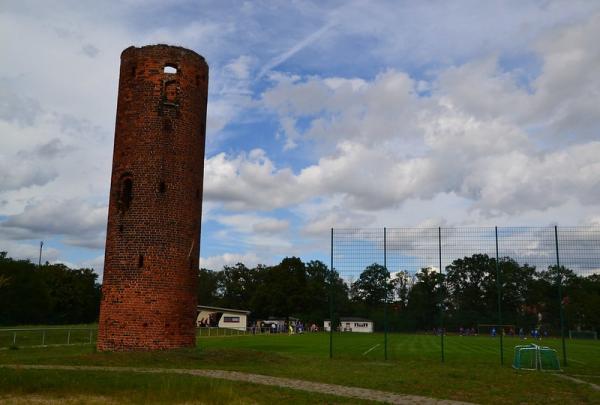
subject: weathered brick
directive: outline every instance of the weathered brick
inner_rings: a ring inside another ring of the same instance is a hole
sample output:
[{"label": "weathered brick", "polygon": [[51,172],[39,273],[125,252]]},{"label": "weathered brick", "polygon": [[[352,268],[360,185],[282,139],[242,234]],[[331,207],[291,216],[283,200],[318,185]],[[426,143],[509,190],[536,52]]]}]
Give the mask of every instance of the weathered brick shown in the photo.
[{"label": "weathered brick", "polygon": [[[97,348],[101,350],[152,350],[191,346],[195,344],[196,290],[199,251],[208,79],[208,66],[202,56],[185,48],[163,45],[124,49],[121,62],[105,257],[105,262]],[[176,67],[177,74],[165,73],[164,66]]]}]

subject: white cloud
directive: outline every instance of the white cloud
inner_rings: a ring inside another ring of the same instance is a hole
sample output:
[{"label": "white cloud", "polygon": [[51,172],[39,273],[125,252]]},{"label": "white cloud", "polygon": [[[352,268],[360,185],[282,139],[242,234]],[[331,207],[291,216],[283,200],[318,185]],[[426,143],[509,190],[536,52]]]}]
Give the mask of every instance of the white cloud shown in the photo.
[{"label": "white cloud", "polygon": [[61,200],[48,199],[27,205],[22,213],[10,216],[0,224],[0,228],[17,239],[39,239],[46,238],[51,235],[64,235],[68,237],[64,242],[72,245],[89,247],[98,249],[104,246],[107,212],[107,206],[92,206],[84,201],[75,199]]},{"label": "white cloud", "polygon": [[[61,5],[17,2],[6,5],[0,19],[4,63],[0,68],[0,213],[5,245],[24,253],[31,248],[17,241],[43,234],[62,238],[65,244],[101,249],[103,244],[118,80],[119,52],[132,44],[168,42],[196,49],[206,57],[211,67],[204,194],[205,220],[215,219],[223,233],[216,233],[233,245],[239,237],[237,251],[257,250],[260,258],[298,252],[304,240],[293,240],[298,227],[310,238],[335,226],[438,223],[488,224],[492,221],[530,221],[540,224],[556,219],[577,223],[595,220],[599,205],[598,165],[600,116],[600,44],[600,16],[598,3],[575,0],[565,8],[562,1],[443,4],[436,8],[421,4],[382,3],[375,6],[356,1],[340,7],[313,2],[292,3],[271,7],[250,3],[233,7],[217,2],[209,6],[144,1],[144,15],[139,15],[139,1],[106,5],[72,2]],[[275,132],[267,125],[239,130],[235,125],[275,118]],[[280,134],[281,152],[275,152],[273,136]],[[71,260],[56,250],[54,259]]]},{"label": "white cloud", "polygon": [[216,217],[217,221],[222,224],[231,227],[237,232],[262,234],[269,235],[281,233],[287,231],[289,228],[289,221],[270,217],[247,214],[238,214],[236,215],[221,215]]},{"label": "white cloud", "polygon": [[212,270],[221,270],[225,266],[230,266],[238,263],[242,263],[251,268],[259,264],[272,264],[259,257],[256,253],[251,252],[249,253],[224,253],[224,254],[207,257],[200,257],[200,267]]}]

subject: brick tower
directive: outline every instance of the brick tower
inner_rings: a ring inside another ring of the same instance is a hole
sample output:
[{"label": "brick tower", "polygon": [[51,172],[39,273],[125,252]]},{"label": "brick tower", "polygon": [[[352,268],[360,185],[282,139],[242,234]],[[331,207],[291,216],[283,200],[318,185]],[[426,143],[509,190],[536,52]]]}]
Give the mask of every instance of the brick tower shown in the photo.
[{"label": "brick tower", "polygon": [[101,350],[152,350],[195,346],[196,291],[202,197],[208,76],[208,66],[202,56],[185,48],[163,45],[128,47],[121,55],[121,60],[104,270],[97,348]]}]

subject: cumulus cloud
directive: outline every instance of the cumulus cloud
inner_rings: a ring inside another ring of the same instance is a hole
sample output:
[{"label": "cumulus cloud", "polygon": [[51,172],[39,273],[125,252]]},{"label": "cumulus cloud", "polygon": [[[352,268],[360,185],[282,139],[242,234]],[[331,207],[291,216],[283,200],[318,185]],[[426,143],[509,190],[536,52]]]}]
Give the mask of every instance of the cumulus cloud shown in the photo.
[{"label": "cumulus cloud", "polygon": [[296,179],[292,171],[288,169],[278,169],[274,163],[268,158],[263,150],[257,149],[233,157],[220,153],[206,160],[205,165],[204,197],[209,201],[217,200],[223,202],[226,208],[235,210],[252,209],[261,209],[265,210],[288,205],[295,200],[300,202],[302,192],[301,188],[297,187]]},{"label": "cumulus cloud", "polygon": [[22,127],[33,125],[36,119],[41,113],[41,108],[38,102],[32,98],[18,94],[14,88],[18,84],[18,80],[9,80],[8,78],[0,79],[0,119],[10,122],[15,122]]},{"label": "cumulus cloud", "polygon": [[18,214],[9,216],[0,224],[0,228],[14,237],[20,239],[27,239],[42,238],[48,235],[64,235],[68,237],[64,242],[72,245],[96,248],[102,248],[104,244],[104,234],[106,226],[107,206],[94,206],[84,201],[75,199],[61,200],[48,199],[36,202],[26,206],[23,212]]},{"label": "cumulus cloud", "polygon": [[239,232],[250,233],[267,234],[267,235],[280,233],[289,230],[289,221],[265,216],[246,214],[238,214],[236,215],[221,215],[216,217],[217,221],[222,224],[231,227]]},{"label": "cumulus cloud", "polygon": [[34,161],[29,162],[25,162],[12,157],[7,157],[0,154],[0,191],[7,191],[16,190],[33,186],[42,186],[55,179],[58,175],[55,169],[51,167],[46,167]]},{"label": "cumulus cloud", "polygon": [[224,254],[200,258],[200,267],[216,271],[220,270],[225,266],[231,266],[241,262],[248,267],[254,267],[259,264],[273,264],[259,257],[256,253],[251,252],[249,253],[224,253]]},{"label": "cumulus cloud", "polygon": [[[305,2],[271,8],[249,3],[232,10],[222,3],[202,8],[192,4],[183,9],[161,1],[147,4],[142,18],[137,2],[116,5],[108,11],[101,5],[59,7],[21,2],[8,5],[0,16],[0,35],[20,38],[3,43],[3,53],[9,62],[0,66],[0,131],[3,135],[0,151],[0,227],[6,237],[18,244],[42,234],[58,237],[66,244],[102,249],[104,237],[120,51],[128,46],[158,42],[175,43],[200,51],[211,65],[205,169],[205,221],[217,223],[213,244],[226,243],[206,256],[217,265],[241,259],[249,261],[296,253],[302,243],[293,236],[315,237],[332,227],[401,224],[438,224],[447,216],[454,223],[480,225],[502,220],[541,223],[557,218],[579,223],[597,219],[600,110],[599,6],[593,2],[573,1],[567,9],[562,2],[497,2],[475,7],[470,2],[434,7],[390,3],[374,6],[349,1],[342,7]],[[147,25],[146,15],[162,15],[164,24]],[[236,129],[263,120],[267,124]]]}]

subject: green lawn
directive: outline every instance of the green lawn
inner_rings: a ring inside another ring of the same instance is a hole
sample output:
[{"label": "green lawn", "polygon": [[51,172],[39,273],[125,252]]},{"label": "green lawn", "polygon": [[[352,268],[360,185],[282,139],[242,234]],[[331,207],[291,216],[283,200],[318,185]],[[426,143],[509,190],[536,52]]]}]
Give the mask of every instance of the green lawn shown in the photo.
[{"label": "green lawn", "polygon": [[[0,363],[98,365],[152,367],[201,368],[234,370],[385,390],[394,392],[484,403],[600,403],[600,393],[587,386],[560,379],[548,373],[512,370],[511,365],[514,346],[524,342],[517,338],[505,338],[505,365],[499,366],[499,338],[447,336],[445,342],[446,363],[440,363],[440,337],[426,335],[388,334],[388,361],[384,360],[383,334],[334,334],[334,360],[329,359],[329,335],[325,333],[292,335],[198,337],[197,349],[167,351],[155,353],[98,353],[89,345],[0,350]],[[89,392],[118,397],[132,390],[132,401],[144,402],[149,396],[158,402],[166,398],[174,402],[192,400],[197,390],[205,390],[210,383],[224,402],[240,402],[236,397],[227,396],[232,383],[211,381],[187,376],[185,381],[197,388],[181,389],[177,381],[184,376],[164,376],[164,381],[172,381],[170,385],[146,382],[155,379],[162,381],[163,377],[138,376],[130,378],[107,375],[102,377],[104,390],[100,390],[91,375],[99,376],[100,372],[54,372],[42,382],[34,376],[49,374],[41,371],[20,371],[21,379],[16,383],[16,371],[0,370],[0,392],[9,393],[18,388],[24,393],[37,392],[75,392],[83,394]],[[569,340],[567,347],[569,365],[564,368],[565,373],[598,384],[600,380],[600,347],[599,341]],[[280,395],[287,395],[292,402],[332,402],[317,396],[265,387],[248,385],[247,390],[265,395],[247,396],[249,402],[269,402]],[[560,350],[560,339],[546,339],[540,343]],[[72,384],[60,383],[69,380]]]}]

